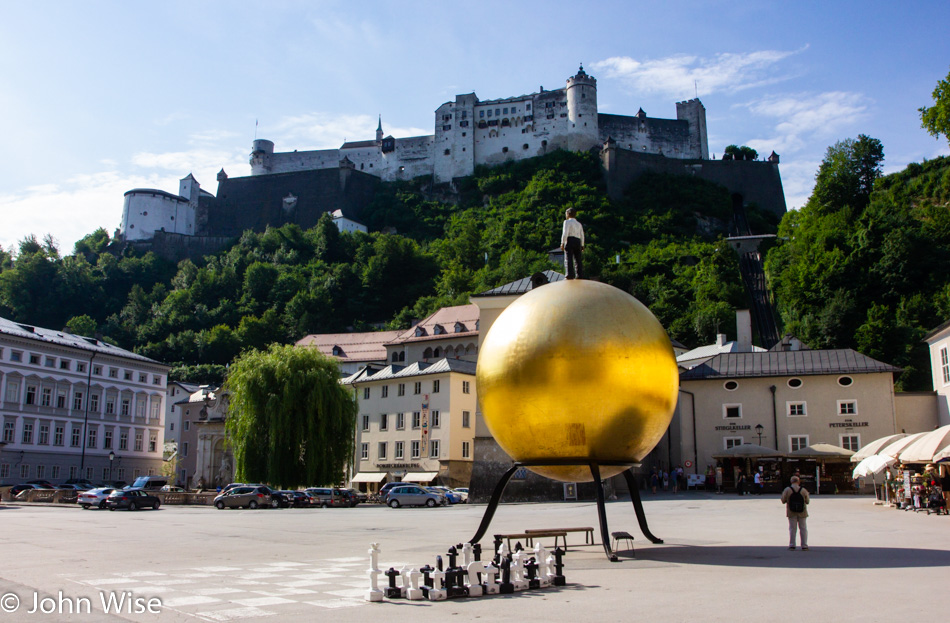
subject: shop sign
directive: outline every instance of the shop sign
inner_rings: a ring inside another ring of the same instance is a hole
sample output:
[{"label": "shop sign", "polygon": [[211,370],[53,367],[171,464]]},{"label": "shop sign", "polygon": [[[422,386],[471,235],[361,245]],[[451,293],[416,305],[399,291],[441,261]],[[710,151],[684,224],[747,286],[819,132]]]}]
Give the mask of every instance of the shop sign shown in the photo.
[{"label": "shop sign", "polygon": [[377,467],[384,469],[398,468],[402,468],[411,469],[420,467],[418,463],[400,463],[398,464],[377,464]]},{"label": "shop sign", "polygon": [[746,430],[751,430],[751,425],[744,425],[730,424],[728,425],[724,425],[716,426],[715,429],[717,431],[723,431],[732,432]]},{"label": "shop sign", "polygon": [[835,422],[829,423],[829,428],[841,428],[864,427],[868,427],[870,423],[866,422],[853,422],[849,420],[844,421],[846,422]]}]

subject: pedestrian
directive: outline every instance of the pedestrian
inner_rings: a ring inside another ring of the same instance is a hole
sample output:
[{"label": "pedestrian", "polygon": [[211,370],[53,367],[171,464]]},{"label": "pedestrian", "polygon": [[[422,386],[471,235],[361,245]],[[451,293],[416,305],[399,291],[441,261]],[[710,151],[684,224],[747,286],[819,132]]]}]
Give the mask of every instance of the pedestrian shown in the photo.
[{"label": "pedestrian", "polygon": [[668,492],[669,488],[669,473],[664,470],[661,471],[662,476],[663,490]]},{"label": "pedestrian", "polygon": [[565,253],[564,258],[566,275],[567,279],[583,278],[581,253],[583,252],[585,244],[583,226],[576,218],[576,210],[569,207],[566,211],[566,218],[563,223],[560,249]]},{"label": "pedestrian", "polygon": [[716,467],[715,476],[716,489],[717,493],[722,494],[723,478],[722,467]]},{"label": "pedestrian", "polygon": [[658,475],[655,468],[650,472],[650,482],[652,493],[656,494],[657,487],[659,483]]},{"label": "pedestrian", "polygon": [[671,478],[673,487],[673,494],[677,493],[679,486],[679,482],[681,469],[678,465],[671,474]]},{"label": "pedestrian", "polygon": [[807,506],[810,502],[809,492],[801,484],[800,476],[793,476],[789,487],[784,490],[781,497],[782,503],[786,505],[786,511],[789,527],[789,550],[796,550],[796,533],[800,533],[801,549],[808,550],[808,536],[806,520],[808,516]]},{"label": "pedestrian", "polygon": [[762,478],[760,472],[756,471],[754,474],[754,490],[756,495],[761,495],[762,491]]},{"label": "pedestrian", "polygon": [[736,482],[737,494],[741,496],[745,494],[746,478],[743,471],[741,469],[737,471],[736,478]]}]

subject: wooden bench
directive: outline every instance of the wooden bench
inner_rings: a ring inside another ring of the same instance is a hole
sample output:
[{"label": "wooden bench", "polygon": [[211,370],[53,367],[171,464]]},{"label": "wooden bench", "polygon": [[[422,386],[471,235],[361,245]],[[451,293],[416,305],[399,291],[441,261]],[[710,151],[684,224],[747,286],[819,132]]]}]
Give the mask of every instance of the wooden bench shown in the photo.
[{"label": "wooden bench", "polygon": [[567,551],[566,538],[566,531],[560,530],[553,530],[549,531],[526,531],[523,533],[501,534],[494,536],[497,538],[507,539],[509,551],[512,549],[512,540],[525,540],[525,547],[529,548],[533,547],[533,540],[537,538],[554,537],[554,547],[557,548],[558,538],[562,540],[565,552]]},{"label": "wooden bench", "polygon": [[[543,529],[533,529],[525,530],[526,534],[557,532],[581,532],[585,533],[585,544],[594,544],[594,529],[591,527],[573,527],[569,528]],[[565,543],[565,551],[566,549],[566,541]]]}]

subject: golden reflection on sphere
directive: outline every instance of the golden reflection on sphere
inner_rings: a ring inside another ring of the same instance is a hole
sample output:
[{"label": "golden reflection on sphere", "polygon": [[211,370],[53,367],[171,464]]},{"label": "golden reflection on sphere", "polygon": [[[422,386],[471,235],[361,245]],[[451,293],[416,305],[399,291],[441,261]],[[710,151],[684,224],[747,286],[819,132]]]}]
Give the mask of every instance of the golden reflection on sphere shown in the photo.
[{"label": "golden reflection on sphere", "polygon": [[[585,280],[563,280],[532,289],[504,310],[489,330],[480,349],[476,375],[479,401],[485,422],[499,445],[515,460],[568,459],[624,462],[625,466],[602,466],[601,475],[605,478],[622,472],[628,466],[640,462],[661,439],[671,420],[678,394],[678,371],[669,336],[647,307],[626,292],[602,283]],[[566,482],[587,482],[593,479],[587,466],[529,467],[540,475]]]}]

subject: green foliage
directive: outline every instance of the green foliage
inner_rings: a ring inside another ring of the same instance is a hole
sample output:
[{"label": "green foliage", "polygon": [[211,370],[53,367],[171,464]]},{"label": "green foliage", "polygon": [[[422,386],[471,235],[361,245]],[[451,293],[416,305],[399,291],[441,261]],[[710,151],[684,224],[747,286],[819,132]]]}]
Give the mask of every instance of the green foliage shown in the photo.
[{"label": "green foliage", "polygon": [[354,393],[339,383],[338,364],[313,349],[274,345],[266,351],[249,350],[238,357],[231,366],[223,389],[230,398],[226,427],[236,463],[235,479],[253,482],[265,482],[288,488],[310,485],[334,484],[343,479],[345,467],[352,458],[357,407]]},{"label": "green foliage", "polygon": [[733,144],[726,147],[724,151],[725,154],[730,156],[736,160],[746,160],[753,161],[758,158],[758,152],[753,148],[746,146],[737,146]]},{"label": "green foliage", "polygon": [[97,330],[97,325],[96,321],[87,315],[83,314],[72,318],[66,323],[65,330],[75,335],[86,336],[94,336]]},{"label": "green foliage", "polygon": [[950,72],[946,77],[938,82],[932,94],[934,105],[930,107],[923,107],[918,110],[920,114],[922,127],[936,138],[942,136],[950,141]]},{"label": "green foliage", "polygon": [[223,384],[227,370],[227,366],[215,364],[201,364],[195,365],[183,364],[179,364],[172,367],[169,372],[168,376],[169,382],[181,382],[192,383],[202,385],[211,385],[220,386]]},{"label": "green foliage", "polygon": [[946,208],[950,195],[950,159],[942,158],[908,166],[904,171],[881,178],[882,146],[878,140],[862,135],[856,140],[842,141],[831,147],[819,170],[813,195],[801,210],[789,212],[780,224],[779,237],[785,241],[769,251],[766,268],[785,328],[814,348],[852,348],[903,369],[896,386],[907,391],[930,388],[928,352],[921,340],[926,331],[944,322],[950,314],[950,215]]}]

